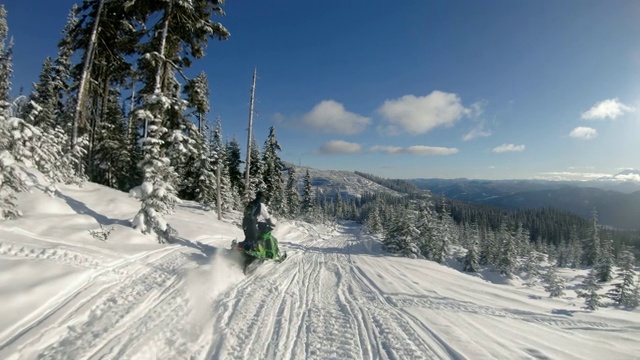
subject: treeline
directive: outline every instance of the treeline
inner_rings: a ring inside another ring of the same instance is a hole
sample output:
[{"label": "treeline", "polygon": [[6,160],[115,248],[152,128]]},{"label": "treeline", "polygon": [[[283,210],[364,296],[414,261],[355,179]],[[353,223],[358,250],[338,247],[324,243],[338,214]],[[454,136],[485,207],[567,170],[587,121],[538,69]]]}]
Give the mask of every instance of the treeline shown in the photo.
[{"label": "treeline", "polygon": [[[210,39],[226,40],[229,35],[228,29],[211,18],[224,14],[221,0],[114,1],[84,0],[82,5],[71,7],[55,56],[44,59],[41,73],[30,94],[11,99],[12,49],[5,8],[0,5],[0,180],[0,219],[13,218],[22,215],[16,205],[16,193],[27,189],[27,169],[34,166],[50,181],[49,191],[54,195],[57,183],[79,183],[87,180],[129,192],[140,199],[141,208],[133,220],[133,226],[145,233],[155,234],[160,242],[169,241],[172,228],[163,218],[182,200],[195,200],[208,210],[219,206],[222,212],[238,209],[260,189],[271,197],[274,213],[281,215],[297,214],[303,211],[293,171],[284,171],[278,153],[282,150],[272,126],[262,148],[253,138],[250,154],[250,167],[243,166],[238,139],[224,140],[221,119],[210,125],[207,116],[211,109],[209,84],[204,72],[189,78],[186,70],[205,55],[204,50]],[[250,183],[244,184],[245,171],[249,172]]]},{"label": "treeline", "polygon": [[422,191],[408,181],[400,179],[388,179],[382,178],[371,174],[363,173],[365,172],[354,171],[355,174],[392,190],[405,194],[409,194],[418,193]]}]

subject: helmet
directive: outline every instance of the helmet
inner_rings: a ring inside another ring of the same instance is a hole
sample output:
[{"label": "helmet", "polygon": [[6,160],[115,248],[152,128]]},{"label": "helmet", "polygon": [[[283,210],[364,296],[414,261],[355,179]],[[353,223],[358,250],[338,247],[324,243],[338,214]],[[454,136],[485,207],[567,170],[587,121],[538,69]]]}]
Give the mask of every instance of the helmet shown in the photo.
[{"label": "helmet", "polygon": [[255,199],[260,202],[262,202],[266,201],[265,193],[262,191],[260,190],[256,192],[256,194]]}]

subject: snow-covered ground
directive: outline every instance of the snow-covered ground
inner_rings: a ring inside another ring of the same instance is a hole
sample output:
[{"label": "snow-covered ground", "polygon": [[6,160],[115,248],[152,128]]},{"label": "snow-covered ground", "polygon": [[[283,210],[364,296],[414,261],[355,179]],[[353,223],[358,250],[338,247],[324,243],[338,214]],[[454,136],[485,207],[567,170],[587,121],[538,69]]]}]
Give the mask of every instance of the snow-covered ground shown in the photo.
[{"label": "snow-covered ground", "polygon": [[[432,262],[384,255],[375,239],[360,233],[357,227],[347,224],[332,227],[316,226],[298,222],[281,222],[274,232],[290,257],[281,264],[267,263],[247,278],[226,251],[232,239],[242,237],[236,213],[219,222],[215,214],[203,211],[193,203],[182,204],[168,220],[181,236],[179,242],[164,246],[130,228],[129,222],[140,207],[138,201],[112,189],[89,183],[82,187],[62,186],[58,197],[52,198],[35,189],[32,193],[19,195],[24,218],[0,223],[0,359],[505,359],[640,359],[640,312],[605,308],[592,312],[585,311],[571,289],[563,299],[549,299],[541,286],[523,287],[518,281],[490,282],[486,276],[466,274]],[[106,242],[95,239],[88,232],[100,228],[113,229]],[[564,277],[577,284],[585,271],[564,271]]]}]

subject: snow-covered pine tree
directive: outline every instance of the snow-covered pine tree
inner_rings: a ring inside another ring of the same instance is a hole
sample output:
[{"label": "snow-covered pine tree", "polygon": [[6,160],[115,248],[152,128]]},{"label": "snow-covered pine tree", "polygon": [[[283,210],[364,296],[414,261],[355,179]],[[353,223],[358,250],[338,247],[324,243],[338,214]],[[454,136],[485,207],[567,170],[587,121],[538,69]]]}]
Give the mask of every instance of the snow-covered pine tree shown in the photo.
[{"label": "snow-covered pine tree", "polygon": [[[181,199],[192,200],[196,197],[193,192],[195,179],[196,174],[188,172],[193,169],[193,163],[197,156],[197,149],[194,138],[191,137],[198,132],[193,123],[188,121],[178,124],[165,121],[166,126],[171,126],[174,130],[167,131],[166,135],[162,137],[165,147],[166,155],[169,159],[171,165],[174,170],[176,183],[175,187],[178,195]],[[180,106],[181,101],[173,96],[168,96],[171,100],[171,105],[166,117],[172,118],[176,111],[176,107]],[[196,129],[190,133],[189,128]]]},{"label": "snow-covered pine tree", "polygon": [[635,262],[635,258],[633,253],[628,249],[624,249],[621,254],[621,264],[616,279],[620,280],[606,295],[619,305],[629,308],[634,308],[638,306],[638,295],[633,293],[636,291],[637,285],[635,281],[636,274],[634,270]]},{"label": "snow-covered pine tree", "polygon": [[73,65],[71,59],[74,53],[73,45],[75,33],[79,22],[78,16],[79,10],[78,4],[73,4],[69,12],[65,26],[62,32],[62,37],[58,44],[58,54],[54,61],[54,67],[53,82],[56,89],[57,111],[57,123],[69,137],[73,131],[72,126],[72,106],[76,100],[71,96],[72,84],[72,71]]},{"label": "snow-covered pine tree", "polygon": [[419,232],[416,242],[422,255],[427,259],[433,260],[437,249],[438,233],[437,229],[438,225],[436,216],[432,209],[432,205],[430,201],[425,201],[420,208],[418,214],[416,227]]},{"label": "snow-covered pine tree", "polygon": [[532,250],[528,251],[522,263],[521,270],[527,273],[532,277],[541,275],[538,269],[540,265],[540,260],[542,255],[535,250],[531,249]]},{"label": "snow-covered pine tree", "polygon": [[[264,191],[266,187],[264,180],[263,172],[264,166],[261,154],[256,142],[255,137],[252,142],[250,153],[249,179],[248,189],[245,186],[245,191],[244,198],[250,200],[254,198],[257,191]],[[245,173],[247,170],[245,168]]]},{"label": "snow-covered pine tree", "polygon": [[[9,39],[8,34],[9,29],[7,21],[7,12],[3,4],[0,4],[0,98],[2,109],[6,110],[9,106],[9,94],[11,87],[11,78],[13,73],[12,54],[13,41]],[[18,114],[12,114],[13,117],[18,116]],[[9,117],[6,113],[4,117]]]},{"label": "snow-covered pine tree", "polygon": [[571,268],[575,268],[579,267],[581,262],[582,256],[582,247],[575,225],[571,229],[569,237],[569,245],[568,243],[569,250],[568,259],[568,264]]},{"label": "snow-covered pine tree", "polygon": [[[195,115],[197,126],[188,120],[185,125],[190,142],[191,151],[184,161],[183,177],[180,192],[182,198],[195,200],[208,210],[215,208],[217,188],[217,179],[215,173],[215,167],[221,155],[218,151],[219,149],[213,134],[209,138],[209,144],[205,135],[210,129],[207,125],[206,115],[210,110],[210,104],[209,100],[210,92],[205,72],[201,72],[193,79],[188,79],[182,92],[186,95],[187,107],[191,110],[190,115]],[[174,159],[173,164],[179,163],[181,159]],[[219,128],[212,131],[221,131]]]},{"label": "snow-covered pine tree", "polygon": [[232,186],[227,164],[225,159],[228,159],[222,137],[222,126],[221,119],[217,117],[215,128],[212,139],[212,153],[216,154],[214,161],[214,168],[217,174],[217,168],[220,167],[220,184],[221,208],[224,212],[240,207],[240,198],[235,192]]},{"label": "snow-covered pine tree", "polygon": [[298,183],[296,171],[294,166],[290,166],[288,173],[288,176],[286,188],[286,192],[287,206],[289,211],[288,215],[292,218],[296,218],[300,213],[300,204],[301,200],[298,188]]},{"label": "snow-covered pine tree", "polygon": [[193,193],[195,201],[202,205],[204,209],[211,210],[215,208],[217,181],[215,173],[215,163],[218,155],[214,150],[213,136],[209,136],[209,145],[203,135],[208,131],[209,127],[203,124],[202,131],[198,130],[194,124],[190,129],[191,134],[190,138],[194,140],[195,153],[189,164],[189,168],[188,173],[191,180],[189,192]]},{"label": "snow-covered pine tree", "polygon": [[557,256],[556,261],[556,266],[561,267],[568,267],[569,261],[569,247],[568,243],[564,237],[562,237],[559,244]]},{"label": "snow-covered pine tree", "polygon": [[119,104],[120,93],[116,91],[111,91],[107,99],[104,118],[97,126],[94,132],[94,146],[90,162],[94,165],[91,171],[92,181],[123,190],[128,190],[128,169],[132,167],[130,154],[128,150],[128,137],[124,112],[122,108]]},{"label": "snow-covered pine tree", "polygon": [[36,129],[11,113],[10,109],[9,94],[11,85],[10,80],[12,74],[11,45],[7,47],[8,29],[6,8],[0,3],[0,219],[10,219],[20,217],[21,213],[17,206],[16,193],[28,190],[23,161],[30,160],[29,143]]},{"label": "snow-covered pine tree", "polygon": [[499,253],[497,240],[497,235],[491,229],[487,228],[482,228],[480,232],[480,252],[479,265],[496,265]]},{"label": "snow-covered pine tree", "polygon": [[585,251],[584,252],[584,262],[586,266],[592,266],[597,265],[600,258],[601,245],[600,241],[599,232],[597,221],[597,212],[595,208],[592,211],[591,221],[592,225],[590,231],[590,237],[587,242]]},{"label": "snow-covered pine tree", "polygon": [[[166,73],[167,65],[164,61],[168,32],[170,5],[169,9],[159,21],[160,25],[154,26],[154,32],[160,41],[154,49],[161,59],[151,63],[156,67],[155,74],[150,77],[146,78],[147,85],[152,85],[153,93],[144,96],[144,102],[140,109],[136,111],[137,118],[146,124],[145,131],[146,136],[143,140],[143,159],[139,164],[143,174],[143,183],[135,190],[141,201],[141,208],[133,221],[133,226],[145,233],[155,232],[160,243],[168,242],[170,238],[170,228],[163,216],[170,213],[179,201],[177,194],[175,172],[166,153],[165,141],[162,139],[171,131],[164,126],[168,123],[168,119],[182,103],[175,100],[175,88],[166,89],[167,84],[173,84],[167,76],[173,78],[172,72]],[[169,96],[165,95],[165,91],[169,92]]]},{"label": "snow-covered pine tree", "polygon": [[444,263],[444,259],[448,254],[448,248],[452,241],[453,221],[446,205],[446,199],[442,197],[439,205],[440,209],[436,217],[435,238],[433,243],[431,259],[439,263]]},{"label": "snow-covered pine tree", "polygon": [[286,200],[283,196],[285,187],[282,169],[283,165],[278,153],[283,150],[276,137],[275,128],[271,125],[269,134],[264,144],[263,159],[262,163],[264,164],[263,177],[266,195],[269,199],[270,207],[275,214],[283,215],[288,213],[286,204]]},{"label": "snow-covered pine tree", "polygon": [[171,234],[170,226],[166,222],[164,215],[171,213],[176,204],[180,202],[177,196],[175,173],[162,147],[163,143],[161,136],[168,131],[162,126],[163,118],[166,108],[171,101],[158,92],[157,94],[146,96],[143,108],[137,111],[138,117],[147,121],[149,125],[147,136],[143,141],[143,148],[144,156],[139,165],[143,173],[143,182],[136,190],[136,195],[141,199],[141,208],[133,220],[133,227],[138,229],[144,233],[154,232],[157,236],[159,242],[164,243],[169,242]]},{"label": "snow-covered pine tree", "polygon": [[142,107],[138,112],[138,117],[146,121],[148,130],[144,143],[144,158],[140,165],[144,173],[144,179],[141,188],[142,207],[133,224],[144,232],[155,231],[161,241],[167,241],[169,228],[162,215],[170,211],[178,200],[176,194],[174,172],[164,148],[170,145],[162,138],[175,136],[175,130],[184,130],[181,126],[186,120],[184,116],[185,102],[178,98],[180,87],[175,78],[175,73],[183,66],[188,67],[194,59],[202,58],[209,38],[216,37],[221,40],[226,39],[229,33],[222,25],[211,20],[212,14],[222,14],[221,0],[197,0],[191,1],[170,0],[159,2],[128,2],[122,6],[127,6],[130,13],[146,20],[152,14],[156,14],[157,21],[149,27],[151,33],[146,44],[138,44],[137,49],[142,55],[139,67],[145,85],[141,92],[145,98]]},{"label": "snow-covered pine tree", "polygon": [[530,233],[528,229],[524,227],[522,223],[518,223],[515,230],[513,234],[514,246],[516,253],[516,257],[522,257],[526,255],[529,246],[530,240]]},{"label": "snow-covered pine tree", "polygon": [[366,222],[369,232],[373,234],[379,234],[382,230],[382,226],[381,222],[380,215],[379,203],[376,201],[371,210],[369,214],[368,218]]},{"label": "snow-covered pine tree", "polygon": [[[26,154],[22,153],[26,148],[30,147],[29,142],[37,129],[24,122],[23,120],[15,117],[7,118],[8,114],[7,107],[9,103],[5,100],[0,100],[0,220],[5,219],[13,219],[23,215],[17,206],[17,202],[16,193],[28,190],[27,180],[24,161],[30,159],[30,153]],[[2,21],[1,16],[3,9],[0,4],[0,24]]]},{"label": "snow-covered pine tree", "polygon": [[241,158],[241,153],[240,144],[235,136],[230,142],[227,142],[226,147],[227,160],[226,161],[228,168],[229,175],[232,187],[236,193],[237,198],[241,198],[244,193],[244,180],[242,172],[240,167],[243,162]]},{"label": "snow-covered pine tree", "polygon": [[598,279],[601,282],[607,282],[613,279],[613,272],[614,262],[613,247],[612,240],[608,239],[602,239],[601,242],[601,247],[599,252],[599,256],[596,263],[595,267],[597,271]]},{"label": "snow-covered pine tree", "polygon": [[383,241],[383,245],[387,251],[405,256],[411,258],[416,258],[420,256],[420,251],[418,247],[414,242],[414,239],[419,235],[419,231],[414,227],[414,217],[409,210],[405,210],[394,216],[387,230]]},{"label": "snow-covered pine tree", "polygon": [[211,107],[209,102],[210,92],[206,75],[204,72],[200,72],[195,78],[187,81],[183,91],[187,96],[187,102],[189,107],[192,108],[197,120],[197,129],[200,134],[205,134],[205,129],[206,121],[205,117],[209,112]]},{"label": "snow-covered pine tree", "polygon": [[470,244],[464,259],[463,267],[463,271],[468,272],[476,272],[480,270],[479,262],[479,258],[477,248],[477,240],[474,239]]},{"label": "snow-covered pine tree", "polygon": [[500,245],[500,253],[499,253],[497,266],[501,274],[511,279],[516,268],[517,256],[517,252],[512,234],[508,230],[506,224],[503,222],[496,236]]},{"label": "snow-covered pine tree", "polygon": [[544,289],[549,293],[549,297],[559,297],[565,295],[564,291],[566,287],[564,279],[558,275],[557,269],[555,265],[551,265],[548,270],[544,278],[545,282]]},{"label": "snow-covered pine tree", "polygon": [[333,210],[332,214],[335,218],[339,219],[343,219],[344,217],[344,205],[343,200],[340,189],[339,187],[335,189],[336,196],[332,203],[333,205]]},{"label": "snow-covered pine tree", "polygon": [[[28,163],[34,165],[47,179],[51,184],[47,187],[47,191],[53,196],[56,188],[55,183],[65,182],[71,176],[73,176],[73,170],[65,165],[62,149],[66,144],[68,139],[61,129],[52,122],[41,122],[41,126],[34,126],[28,130],[29,132],[28,159]],[[33,124],[38,116],[38,112],[42,109],[32,100],[29,107],[30,111],[27,117],[29,125]],[[27,139],[27,136],[22,139]]]},{"label": "snow-covered pine tree", "polygon": [[601,288],[597,280],[597,274],[595,270],[591,269],[588,274],[586,278],[582,281],[582,289],[579,291],[577,291],[579,297],[585,298],[585,307],[590,310],[595,310],[602,305],[600,300],[602,296],[598,292]]},{"label": "snow-covered pine tree", "polygon": [[308,168],[303,179],[303,189],[301,205],[301,210],[303,215],[307,215],[312,211],[314,203],[312,195],[313,191],[311,185],[311,179],[310,174]]}]

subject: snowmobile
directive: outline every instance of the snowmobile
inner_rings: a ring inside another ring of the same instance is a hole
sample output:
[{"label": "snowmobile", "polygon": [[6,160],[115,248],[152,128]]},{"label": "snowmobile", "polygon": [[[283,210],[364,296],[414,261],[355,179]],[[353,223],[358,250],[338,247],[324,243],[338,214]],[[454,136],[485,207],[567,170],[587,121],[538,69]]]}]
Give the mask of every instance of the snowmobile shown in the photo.
[{"label": "snowmobile", "polygon": [[265,222],[258,222],[258,227],[260,234],[258,239],[253,241],[246,240],[238,243],[237,240],[233,240],[231,249],[238,251],[241,255],[241,264],[244,274],[248,275],[255,271],[259,265],[266,261],[273,260],[271,261],[281,262],[285,260],[287,256],[286,252],[282,253],[280,252],[277,239],[272,234],[273,227]]}]

